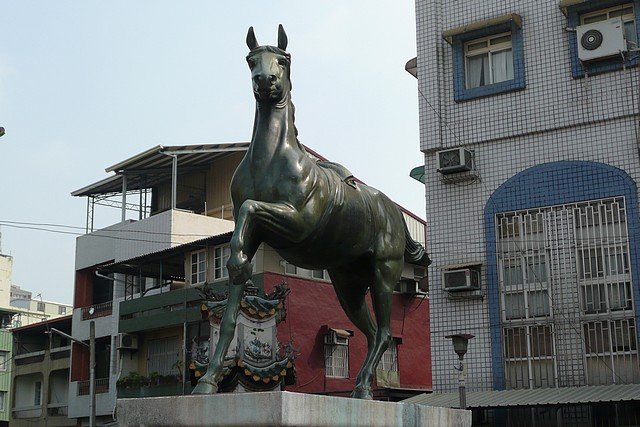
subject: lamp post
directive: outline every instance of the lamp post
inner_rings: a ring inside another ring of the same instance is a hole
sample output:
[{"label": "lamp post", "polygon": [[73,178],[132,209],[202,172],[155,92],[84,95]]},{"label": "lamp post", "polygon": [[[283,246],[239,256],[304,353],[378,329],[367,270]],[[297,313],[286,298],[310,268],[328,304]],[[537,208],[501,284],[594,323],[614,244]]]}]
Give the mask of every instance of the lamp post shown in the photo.
[{"label": "lamp post", "polygon": [[463,360],[468,348],[468,341],[474,337],[474,335],[468,334],[452,334],[445,337],[451,339],[454,347],[454,350],[459,358],[459,366],[454,368],[459,371],[459,405],[460,409],[466,409],[466,393],[465,380],[466,376],[464,368]]}]

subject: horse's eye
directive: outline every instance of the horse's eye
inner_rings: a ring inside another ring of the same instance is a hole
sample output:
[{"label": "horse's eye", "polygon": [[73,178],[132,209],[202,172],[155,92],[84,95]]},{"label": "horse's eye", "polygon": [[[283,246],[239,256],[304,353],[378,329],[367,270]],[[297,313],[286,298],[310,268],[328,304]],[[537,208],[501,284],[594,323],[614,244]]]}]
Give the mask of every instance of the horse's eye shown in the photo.
[{"label": "horse's eye", "polygon": [[287,60],[283,58],[279,58],[281,59],[278,59],[278,64],[282,66],[286,66],[287,64]]},{"label": "horse's eye", "polygon": [[255,67],[256,63],[254,60],[247,60],[248,64],[250,69],[253,69]]}]

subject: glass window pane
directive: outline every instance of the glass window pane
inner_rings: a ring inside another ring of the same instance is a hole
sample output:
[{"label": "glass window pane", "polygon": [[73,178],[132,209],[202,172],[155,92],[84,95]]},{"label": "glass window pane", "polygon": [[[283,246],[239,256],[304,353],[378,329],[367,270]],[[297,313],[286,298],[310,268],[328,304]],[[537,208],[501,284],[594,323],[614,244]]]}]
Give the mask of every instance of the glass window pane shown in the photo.
[{"label": "glass window pane", "polygon": [[609,18],[621,17],[625,15],[632,15],[633,13],[633,7],[631,6],[627,6],[616,10],[612,10],[609,14]]},{"label": "glass window pane", "polygon": [[511,41],[511,34],[507,34],[509,35],[506,35],[494,38],[490,40],[490,44],[493,45],[501,44],[503,43],[507,43]]},{"label": "glass window pane", "polygon": [[533,317],[548,316],[550,313],[549,298],[547,290],[542,290],[540,291],[532,291],[528,292],[529,317]]},{"label": "glass window pane", "polygon": [[489,77],[488,73],[489,69],[489,58],[488,53],[486,54],[478,55],[468,58],[467,63],[467,88],[473,88],[483,86],[489,83]]},{"label": "glass window pane", "polygon": [[487,42],[485,39],[484,41],[471,43],[467,44],[467,51],[470,52],[476,50],[477,50],[488,47],[487,46]]},{"label": "glass window pane", "polygon": [[604,12],[599,14],[583,17],[582,22],[583,24],[587,24],[604,21],[607,19],[607,14],[608,13]]},{"label": "glass window pane", "polygon": [[507,320],[512,319],[521,319],[526,317],[525,307],[524,292],[516,293],[505,294],[504,298],[505,304],[504,311],[505,309],[505,317]]},{"label": "glass window pane", "polygon": [[511,49],[500,51],[501,52],[492,53],[491,57],[492,65],[492,83],[498,83],[504,81],[511,80],[514,78],[513,69],[513,54]]},{"label": "glass window pane", "polygon": [[628,21],[624,23],[624,32],[625,38],[627,42],[631,42],[635,44],[638,42],[636,25],[634,20],[630,21]]},{"label": "glass window pane", "polygon": [[523,274],[522,267],[517,261],[510,261],[512,262],[505,261],[503,268],[503,273],[504,287],[509,286],[520,285],[524,282],[523,278]]}]

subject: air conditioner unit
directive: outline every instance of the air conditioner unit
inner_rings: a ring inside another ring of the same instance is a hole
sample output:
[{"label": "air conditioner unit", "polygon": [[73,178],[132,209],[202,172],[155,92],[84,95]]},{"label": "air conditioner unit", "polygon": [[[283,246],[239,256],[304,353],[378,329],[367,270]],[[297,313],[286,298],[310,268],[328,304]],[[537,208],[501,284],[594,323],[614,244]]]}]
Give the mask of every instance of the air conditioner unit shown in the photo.
[{"label": "air conditioner unit", "polygon": [[120,333],[118,336],[118,349],[128,349],[133,350],[138,349],[138,340],[136,336],[129,334],[124,333]]},{"label": "air conditioner unit", "polygon": [[628,52],[627,44],[624,35],[624,26],[623,21],[619,18],[578,26],[576,29],[578,49],[578,56],[581,61],[588,61],[615,56],[619,56],[623,52]]},{"label": "air conditioner unit", "polygon": [[447,291],[461,291],[476,290],[480,289],[480,272],[473,269],[467,268],[465,269],[449,270],[443,272],[443,279],[444,289]]},{"label": "air conditioner unit", "polygon": [[334,330],[330,330],[325,336],[324,340],[325,344],[332,345],[348,345],[348,338],[347,336],[343,336],[339,334],[335,331]]},{"label": "air conditioner unit", "polygon": [[403,294],[414,295],[420,292],[420,290],[418,287],[418,283],[414,280],[406,280],[404,279],[399,282],[399,292]]},{"label": "air conditioner unit", "polygon": [[465,148],[458,148],[447,150],[437,152],[438,158],[438,172],[439,172],[445,175],[460,172],[469,171],[473,170],[473,153]]}]

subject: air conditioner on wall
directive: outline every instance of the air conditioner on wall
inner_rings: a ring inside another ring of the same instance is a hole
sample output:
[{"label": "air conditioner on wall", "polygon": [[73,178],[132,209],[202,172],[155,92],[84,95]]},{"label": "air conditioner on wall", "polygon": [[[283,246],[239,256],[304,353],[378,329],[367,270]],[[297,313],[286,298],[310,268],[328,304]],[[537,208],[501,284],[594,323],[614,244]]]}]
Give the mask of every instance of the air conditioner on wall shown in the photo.
[{"label": "air conditioner on wall", "polygon": [[337,333],[336,331],[332,330],[330,330],[325,336],[324,343],[330,345],[347,345],[348,343],[348,337]]},{"label": "air conditioner on wall", "polygon": [[126,349],[133,350],[138,349],[138,340],[136,336],[130,334],[124,333],[118,333],[118,344],[117,349]]},{"label": "air conditioner on wall", "polygon": [[438,172],[442,173],[443,175],[473,170],[473,154],[471,151],[464,148],[456,148],[454,149],[445,150],[437,152],[438,160]]},{"label": "air conditioner on wall", "polygon": [[619,18],[578,26],[576,30],[578,49],[578,56],[581,61],[588,61],[621,55],[622,52],[628,52],[627,44],[624,35],[624,22]]},{"label": "air conditioner on wall", "polygon": [[465,269],[449,270],[443,272],[443,279],[444,289],[447,291],[463,291],[476,290],[480,289],[480,272],[477,270],[466,268]]},{"label": "air conditioner on wall", "polygon": [[418,287],[418,283],[414,280],[408,280],[404,279],[399,282],[399,291],[400,293],[410,295],[414,295],[421,292],[421,291]]}]

